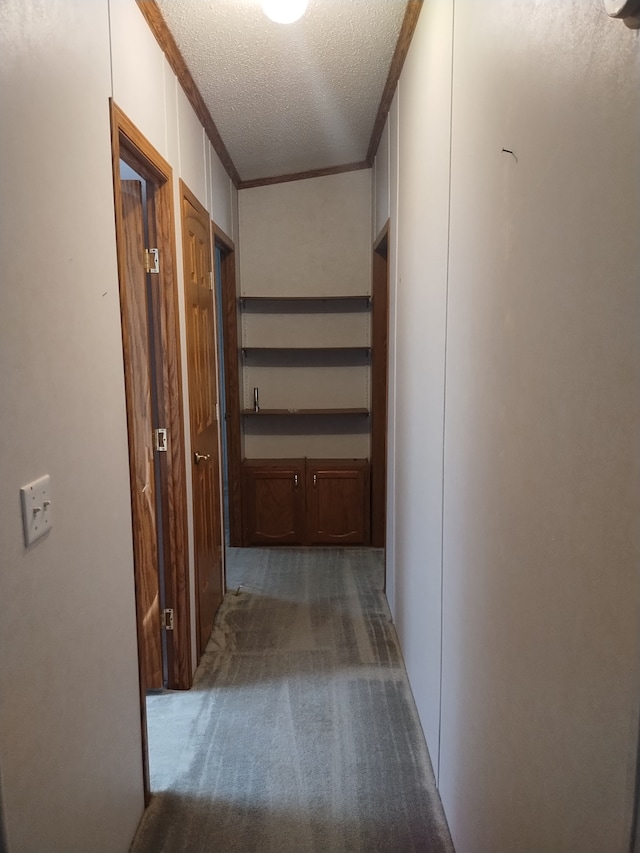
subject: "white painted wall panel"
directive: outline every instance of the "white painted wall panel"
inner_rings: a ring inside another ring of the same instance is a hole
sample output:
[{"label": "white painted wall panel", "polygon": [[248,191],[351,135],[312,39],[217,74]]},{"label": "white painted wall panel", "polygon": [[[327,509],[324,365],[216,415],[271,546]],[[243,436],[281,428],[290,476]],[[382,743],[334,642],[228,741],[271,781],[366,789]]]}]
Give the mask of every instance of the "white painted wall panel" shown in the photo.
[{"label": "white painted wall panel", "polygon": [[[231,208],[231,215],[232,229],[230,235],[234,241],[236,248],[236,252],[239,252],[239,206],[238,202],[239,196],[238,191],[232,183],[230,186]],[[239,264],[236,264],[236,276],[238,287],[239,285]]]},{"label": "white painted wall panel", "polygon": [[458,853],[576,853],[621,853],[628,850],[638,723],[638,525],[640,494],[637,440],[640,417],[639,254],[638,37],[621,23],[608,20],[601,2],[493,1],[456,3],[445,505],[444,655],[442,713],[441,790]]},{"label": "white painted wall panel", "polygon": [[212,199],[211,168],[212,146],[205,133],[203,141],[204,147],[205,173],[205,182],[206,198],[204,203],[211,219]]},{"label": "white painted wall panel", "polygon": [[231,189],[233,185],[226,171],[212,146],[209,142],[210,152],[210,161],[211,165],[210,172],[210,215],[218,227],[231,237],[233,230],[233,217]]},{"label": "white painted wall panel", "polygon": [[178,92],[179,84],[165,57],[163,66],[164,76],[164,110],[166,125],[166,158],[172,166],[174,173],[178,171],[180,152],[178,109]]},{"label": "white painted wall panel", "polygon": [[374,207],[373,240],[379,235],[390,215],[390,198],[389,169],[390,143],[389,139],[390,129],[389,119],[387,119],[380,141],[374,164]]},{"label": "white painted wall panel", "polygon": [[451,84],[451,58],[453,2],[429,3],[422,11],[400,82],[398,174],[399,178],[395,358],[395,504],[395,614],[398,633],[432,759],[437,770],[439,727],[443,441],[444,359],[446,306]]},{"label": "white painted wall panel", "polygon": [[177,86],[177,91],[180,158],[179,170],[180,176],[203,206],[206,206],[208,197],[205,142],[206,137],[203,129],[181,86]]},{"label": "white painted wall panel", "polygon": [[[0,231],[3,283],[0,293],[0,524],[2,618],[0,622],[0,739],[4,816],[9,853],[40,851],[125,853],[143,809],[139,707],[127,441],[114,224],[108,100],[111,91],[107,2],[11,0],[0,5],[0,184],[6,205]],[[45,538],[24,550],[18,496],[20,486],[45,472],[51,475],[54,525]]]},{"label": "white painted wall panel", "polygon": [[141,132],[163,156],[167,157],[164,67],[171,73],[163,54],[146,22],[134,0],[109,0],[111,35],[113,94],[115,102],[136,125]]},{"label": "white painted wall panel", "polygon": [[399,164],[398,160],[399,146],[398,142],[400,86],[399,84],[391,104],[387,123],[389,138],[389,210],[390,226],[388,252],[389,321],[388,356],[388,398],[387,477],[386,547],[385,552],[386,574],[386,594],[392,615],[396,618],[395,596],[396,578],[395,561],[396,545],[395,529],[396,457],[396,422],[397,360],[396,353],[398,337],[397,330],[397,270],[398,174]]}]

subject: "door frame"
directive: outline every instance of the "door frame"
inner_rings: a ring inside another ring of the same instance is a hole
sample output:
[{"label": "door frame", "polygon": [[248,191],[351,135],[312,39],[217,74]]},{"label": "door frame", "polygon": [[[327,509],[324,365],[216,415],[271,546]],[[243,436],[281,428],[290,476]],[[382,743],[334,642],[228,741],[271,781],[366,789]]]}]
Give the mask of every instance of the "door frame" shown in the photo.
[{"label": "door frame", "polygon": [[[174,611],[174,629],[166,631],[167,647],[167,686],[171,689],[190,689],[192,682],[191,638],[189,587],[185,446],[182,401],[182,383],[175,246],[175,229],[172,168],[110,98],[112,147],[117,253],[119,282],[124,282],[122,240],[117,237],[123,230],[120,187],[120,158],[130,162],[139,174],[155,184],[156,188],[150,210],[155,240],[161,259],[157,290],[160,328],[153,330],[158,338],[159,374],[156,381],[159,413],[168,430],[168,452],[160,454],[160,477],[157,486],[162,506],[163,521],[161,533],[164,553],[165,606]],[[146,688],[141,666],[141,692],[143,723],[143,734],[146,738],[145,709]],[[126,350],[126,336],[140,335],[140,330],[129,328],[123,315],[123,345]],[[136,402],[130,398],[125,382],[127,412],[134,410]],[[125,357],[125,381],[129,366]],[[133,523],[133,539],[138,533]],[[140,581],[136,574],[136,587]]]},{"label": "door frame", "polygon": [[388,219],[373,244],[372,271],[372,362],[371,373],[372,377],[371,412],[371,545],[375,547],[384,547],[386,542],[386,487],[387,465],[388,393],[388,325],[389,303],[389,268],[388,257],[390,224]]},{"label": "door frame", "polygon": [[218,345],[222,348],[223,359],[225,398],[225,424],[227,443],[227,477],[229,493],[229,543],[231,547],[241,547],[243,543],[242,520],[242,489],[240,401],[239,366],[239,347],[240,333],[237,306],[238,296],[237,292],[235,242],[212,220],[211,225],[213,251],[217,247],[222,251],[221,300],[222,304],[215,308],[221,312],[220,323],[222,338]]}]

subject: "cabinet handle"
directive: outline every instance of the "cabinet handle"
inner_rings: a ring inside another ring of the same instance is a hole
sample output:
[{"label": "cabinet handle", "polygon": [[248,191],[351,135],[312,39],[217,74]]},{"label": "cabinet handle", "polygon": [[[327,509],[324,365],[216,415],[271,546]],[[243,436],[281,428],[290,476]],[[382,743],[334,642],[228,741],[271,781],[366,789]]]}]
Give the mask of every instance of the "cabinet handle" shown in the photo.
[{"label": "cabinet handle", "polygon": [[298,485],[298,474],[294,474],[294,485],[297,489]]},{"label": "cabinet handle", "polygon": [[313,477],[313,482],[314,488],[317,484],[317,474],[314,474]]}]

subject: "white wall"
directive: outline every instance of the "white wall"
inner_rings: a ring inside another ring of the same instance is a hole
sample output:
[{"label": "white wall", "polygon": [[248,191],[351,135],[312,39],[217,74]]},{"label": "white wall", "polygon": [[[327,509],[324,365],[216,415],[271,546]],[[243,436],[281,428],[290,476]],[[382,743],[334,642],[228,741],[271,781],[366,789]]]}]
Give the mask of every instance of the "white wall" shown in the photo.
[{"label": "white wall", "polygon": [[288,295],[365,294],[371,291],[371,218],[371,170],[358,170],[352,172],[241,190],[239,194],[240,229],[244,243],[239,257],[244,294],[281,296]]},{"label": "white wall", "polygon": [[[0,602],[0,753],[4,820],[10,853],[125,853],[143,808],[140,733],[127,442],[114,221],[108,99],[111,92],[107,3],[78,0],[21,0],[0,5],[0,183],[3,206],[0,246],[3,282],[0,292]],[[54,525],[46,537],[26,550],[23,545],[18,488],[46,472],[51,476]]]},{"label": "white wall", "polygon": [[[143,809],[141,753],[127,441],[114,220],[108,99],[110,95],[174,168],[178,217],[177,180],[183,175],[225,231],[233,236],[234,187],[221,175],[220,166],[134,0],[102,0],[89,4],[76,0],[11,0],[0,5],[0,185],[3,201],[0,253],[4,282],[0,294],[0,526],[2,618],[0,622],[0,765],[3,821],[10,853],[125,853]],[[24,550],[18,488],[44,473],[51,474],[55,525],[45,539]]]},{"label": "white wall", "polygon": [[390,136],[391,130],[389,118],[387,117],[374,162],[373,171],[374,202],[373,207],[373,240],[377,238],[389,218],[390,202],[389,160],[390,156]]},{"label": "white wall", "polygon": [[397,230],[396,361],[395,448],[395,566],[396,576],[394,617],[432,760],[437,762],[439,735],[443,441],[444,393],[444,345],[445,341],[451,84],[452,3],[429,3],[422,12],[399,87],[398,196]]},{"label": "white wall", "polygon": [[[638,522],[640,503],[637,437],[640,420],[639,252],[638,34],[607,17],[599,0],[567,2],[496,0],[454,3],[450,0],[427,0],[399,85],[399,183],[394,184],[391,154],[390,200],[398,192],[398,268],[395,378],[395,490],[389,496],[395,523],[396,620],[457,853],[621,853],[629,848],[638,726]],[[437,490],[441,486],[444,411],[444,537],[437,536],[443,513]],[[443,563],[441,650],[438,633],[440,547]],[[453,115],[450,158],[447,96],[452,80]],[[435,671],[442,650],[442,708]],[[450,199],[450,241],[445,227]],[[453,20],[453,74],[450,53]]]}]

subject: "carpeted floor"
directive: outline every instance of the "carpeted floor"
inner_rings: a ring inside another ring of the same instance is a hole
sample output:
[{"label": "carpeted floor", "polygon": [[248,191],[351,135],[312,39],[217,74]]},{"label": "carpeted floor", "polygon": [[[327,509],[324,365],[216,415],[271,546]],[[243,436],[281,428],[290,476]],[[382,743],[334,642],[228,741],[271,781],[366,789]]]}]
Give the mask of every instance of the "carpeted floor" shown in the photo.
[{"label": "carpeted floor", "polygon": [[191,691],[150,696],[148,706],[151,783],[154,795],[132,846],[133,853],[399,853],[451,853],[452,848],[422,734],[382,588],[382,552],[371,549],[230,549],[226,568],[229,588]]}]

